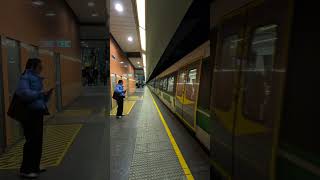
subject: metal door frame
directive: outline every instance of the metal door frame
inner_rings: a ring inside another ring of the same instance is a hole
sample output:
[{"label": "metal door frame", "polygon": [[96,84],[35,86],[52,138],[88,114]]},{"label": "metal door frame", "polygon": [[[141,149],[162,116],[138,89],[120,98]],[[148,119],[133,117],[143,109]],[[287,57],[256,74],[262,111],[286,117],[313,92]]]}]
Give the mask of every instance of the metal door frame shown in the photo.
[{"label": "metal door frame", "polygon": [[60,53],[56,53],[55,51],[54,56],[55,66],[56,86],[55,92],[56,94],[56,108],[58,112],[62,111],[62,95],[61,78],[61,66]]},{"label": "metal door frame", "polygon": [[0,71],[0,153],[1,153],[5,150],[6,140],[5,135],[6,137],[5,120],[5,116],[4,95],[3,78],[3,74],[2,57],[2,43],[3,37],[0,36]]}]

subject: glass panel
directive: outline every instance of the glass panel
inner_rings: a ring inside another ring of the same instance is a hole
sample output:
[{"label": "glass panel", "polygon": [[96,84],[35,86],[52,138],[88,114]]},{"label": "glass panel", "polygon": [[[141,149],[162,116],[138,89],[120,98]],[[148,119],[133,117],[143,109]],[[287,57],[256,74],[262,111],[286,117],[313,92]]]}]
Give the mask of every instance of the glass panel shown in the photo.
[{"label": "glass panel", "polygon": [[183,105],[183,95],[184,87],[185,75],[185,71],[180,71],[178,75],[177,83],[176,98],[176,112],[182,117],[183,113],[183,109],[182,111]]},{"label": "glass panel", "polygon": [[213,149],[213,153],[212,157],[213,161],[217,163],[224,172],[230,176],[232,175],[233,163],[233,139],[234,117],[235,106],[233,106],[233,103],[235,96],[234,92],[237,81],[239,70],[238,50],[242,39],[239,38],[239,35],[235,34],[224,37],[225,36],[220,36],[219,47],[215,60],[216,62],[213,77],[213,88],[212,88],[214,111],[215,115],[212,119],[212,123],[211,128],[213,137],[211,142]]},{"label": "glass panel", "polygon": [[167,91],[168,83],[168,78],[165,78],[163,81],[163,90],[166,91]]},{"label": "glass panel", "polygon": [[185,76],[185,72],[183,71],[184,72],[180,72],[178,78],[177,86],[177,90],[176,95],[181,97],[183,93],[183,88]]},{"label": "glass panel", "polygon": [[279,87],[274,85],[278,78],[279,77],[273,75],[273,64],[275,56],[275,52],[277,37],[277,25],[267,25],[269,26],[259,27],[253,31],[248,54],[248,58],[243,60],[243,80],[242,84],[243,92],[240,96],[240,102],[235,131],[235,156],[234,160],[235,172],[235,177],[240,180],[249,178],[265,180],[270,179],[270,170],[272,159],[273,138],[274,134],[273,128],[274,128],[275,115],[274,110],[278,101],[275,101],[271,98]]},{"label": "glass panel", "polygon": [[[8,39],[6,41],[7,51],[8,69],[9,95],[10,101],[17,87],[19,80],[21,72],[20,63],[21,63],[20,58],[20,46],[18,42],[14,40]],[[22,130],[20,126],[20,124],[15,121],[10,121],[10,125],[7,127],[12,127],[8,131],[12,132],[11,133],[10,138],[8,144],[10,145],[14,143],[19,140],[22,136],[23,135]]]},{"label": "glass panel", "polygon": [[209,57],[202,61],[202,63],[200,81],[199,94],[198,107],[200,107],[204,110],[209,110],[210,108],[211,87],[212,68],[211,58]]},{"label": "glass panel", "polygon": [[168,78],[168,91],[169,93],[173,93],[174,89],[174,76],[172,76]]},{"label": "glass panel", "polygon": [[194,127],[195,115],[195,106],[198,92],[198,88],[199,84],[197,76],[198,76],[198,68],[190,68],[188,71],[187,75],[185,91],[185,95],[183,103],[183,118],[188,122],[190,126]]},{"label": "glass panel", "polygon": [[277,38],[277,25],[271,25],[269,26],[261,27],[255,30],[253,38],[251,44],[248,60],[244,65],[245,72],[244,93],[244,102],[243,114],[252,120],[262,123],[265,121],[264,116],[266,112],[268,112],[267,106],[270,101],[270,95],[272,79],[272,69],[275,50],[275,46]]},{"label": "glass panel", "polygon": [[161,79],[159,84],[160,88],[160,90],[163,90],[163,80]]},{"label": "glass panel", "polygon": [[220,58],[217,59],[217,63],[216,65],[214,79],[214,83],[218,85],[213,87],[215,87],[214,94],[214,103],[216,107],[217,108],[225,110],[225,111],[230,110],[233,100],[233,94],[234,88],[236,81],[234,73],[237,71],[237,66],[239,62],[236,57],[239,42],[238,35],[231,35],[233,36],[226,37],[223,41],[220,54]]},{"label": "glass panel", "polygon": [[193,70],[189,70],[188,73],[186,84],[186,94],[185,98],[186,98],[188,102],[193,103],[195,102],[196,98],[196,89],[197,81],[196,83],[197,77],[197,69],[191,69]]}]

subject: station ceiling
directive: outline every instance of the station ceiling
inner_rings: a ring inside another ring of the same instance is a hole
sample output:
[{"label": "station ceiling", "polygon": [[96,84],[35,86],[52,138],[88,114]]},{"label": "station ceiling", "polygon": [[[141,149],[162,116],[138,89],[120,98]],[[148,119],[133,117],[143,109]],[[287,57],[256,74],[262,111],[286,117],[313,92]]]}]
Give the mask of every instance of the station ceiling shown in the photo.
[{"label": "station ceiling", "polygon": [[147,37],[147,79],[150,80],[172,65],[204,42],[208,40],[210,25],[210,7],[209,5],[211,0],[173,0],[163,0],[159,1],[147,1],[146,9]]},{"label": "station ceiling", "polygon": [[80,38],[82,42],[82,46],[96,47],[100,47],[102,48],[106,47],[107,39],[108,26],[107,19],[107,4],[106,0],[65,0],[75,15],[80,26]]}]

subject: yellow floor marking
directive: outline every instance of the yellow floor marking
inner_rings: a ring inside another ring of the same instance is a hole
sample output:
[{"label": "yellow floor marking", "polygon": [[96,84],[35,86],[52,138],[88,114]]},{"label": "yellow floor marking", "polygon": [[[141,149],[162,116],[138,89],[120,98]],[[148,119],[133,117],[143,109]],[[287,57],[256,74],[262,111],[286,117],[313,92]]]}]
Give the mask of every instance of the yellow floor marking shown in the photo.
[{"label": "yellow floor marking", "polygon": [[159,108],[152,95],[150,91],[149,92],[150,94],[153,102],[157,110],[162,123],[165,128],[166,131],[171,143],[176,154],[179,160],[181,166],[187,179],[190,180],[194,180],[194,178],[183,156],[172,134]]},{"label": "yellow floor marking", "polygon": [[66,110],[62,111],[64,112],[58,113],[57,112],[56,116],[65,116],[74,117],[85,116],[89,116],[92,112],[92,110],[90,109],[77,109],[71,110],[73,109],[70,109]]},{"label": "yellow floor marking", "polygon": [[[128,115],[131,111],[136,102],[137,101],[124,101],[124,103],[123,114]],[[111,110],[110,115],[116,115],[117,110],[117,106]]]},{"label": "yellow floor marking", "polygon": [[143,100],[143,96],[130,96],[126,98],[126,100],[131,101]]},{"label": "yellow floor marking", "polygon": [[[72,144],[75,138],[80,130],[82,126],[81,124],[73,124],[69,125],[50,125],[44,127],[44,134],[43,153],[41,163],[41,165],[45,167],[58,166],[62,161],[65,155]],[[22,155],[24,140],[18,143],[10,149],[5,153],[0,156],[0,169],[19,169],[22,159]]]}]

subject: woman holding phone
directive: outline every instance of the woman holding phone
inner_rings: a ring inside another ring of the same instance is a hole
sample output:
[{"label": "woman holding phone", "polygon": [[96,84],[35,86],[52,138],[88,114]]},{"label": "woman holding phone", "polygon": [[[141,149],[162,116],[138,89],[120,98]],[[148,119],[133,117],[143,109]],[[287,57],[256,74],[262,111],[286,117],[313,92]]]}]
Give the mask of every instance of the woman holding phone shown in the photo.
[{"label": "woman holding phone", "polygon": [[41,172],[45,171],[44,169],[40,169],[40,163],[42,154],[43,134],[43,119],[44,115],[48,114],[47,103],[53,91],[53,88],[47,91],[43,91],[43,79],[40,75],[42,71],[42,64],[40,59],[34,58],[30,58],[27,62],[24,73],[21,76],[16,92],[16,96],[22,100],[26,105],[26,115],[20,121],[24,130],[24,134],[26,141],[24,145],[23,152],[23,159],[20,170],[20,176],[27,178],[37,178]]}]

